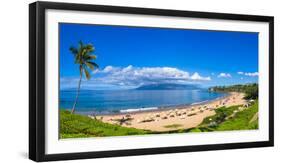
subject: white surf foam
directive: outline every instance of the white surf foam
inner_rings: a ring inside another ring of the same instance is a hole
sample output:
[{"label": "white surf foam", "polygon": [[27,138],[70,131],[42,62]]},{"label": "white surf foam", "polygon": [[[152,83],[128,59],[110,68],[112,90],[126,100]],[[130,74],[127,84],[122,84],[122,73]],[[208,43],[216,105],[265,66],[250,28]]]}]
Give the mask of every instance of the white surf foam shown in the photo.
[{"label": "white surf foam", "polygon": [[159,108],[157,107],[145,107],[147,108],[142,108],[130,109],[120,110],[121,113],[135,112],[142,111],[156,110]]}]

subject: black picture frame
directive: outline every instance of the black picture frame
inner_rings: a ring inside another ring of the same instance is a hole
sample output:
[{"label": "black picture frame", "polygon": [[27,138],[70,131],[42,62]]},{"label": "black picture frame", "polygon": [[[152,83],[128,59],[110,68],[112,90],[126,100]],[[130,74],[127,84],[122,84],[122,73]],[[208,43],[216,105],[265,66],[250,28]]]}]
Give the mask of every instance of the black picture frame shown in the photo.
[{"label": "black picture frame", "polygon": [[[29,5],[29,159],[36,161],[52,161],[59,160],[82,159],[90,158],[113,157],[121,156],[144,155],[151,154],[172,153],[198,151],[244,148],[263,147],[274,146],[274,113],[273,109],[274,99],[274,41],[274,18],[270,16],[242,15],[234,14],[228,14],[204,12],[182,11],[161,9],[141,8],[127,7],[107,6],[99,5],[77,4],[67,3],[45,2],[35,2]],[[261,22],[269,22],[269,84],[268,88],[269,94],[269,141],[238,143],[204,145],[157,148],[143,149],[123,150],[107,151],[75,153],[59,154],[45,154],[45,73],[45,11],[48,9],[57,9],[73,11],[88,11],[133,14],[151,15],[172,16],[181,17],[204,18],[212,19],[235,20]]]}]

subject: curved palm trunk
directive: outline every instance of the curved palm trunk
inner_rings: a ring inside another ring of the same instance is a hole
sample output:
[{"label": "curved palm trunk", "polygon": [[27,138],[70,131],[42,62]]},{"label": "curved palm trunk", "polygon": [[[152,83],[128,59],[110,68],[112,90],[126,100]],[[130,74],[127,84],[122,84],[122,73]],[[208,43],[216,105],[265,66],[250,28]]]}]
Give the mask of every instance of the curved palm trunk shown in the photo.
[{"label": "curved palm trunk", "polygon": [[80,73],[80,79],[79,80],[77,92],[75,101],[71,111],[71,113],[72,115],[75,111],[75,109],[77,102],[80,90],[80,88],[82,77],[82,73]]}]

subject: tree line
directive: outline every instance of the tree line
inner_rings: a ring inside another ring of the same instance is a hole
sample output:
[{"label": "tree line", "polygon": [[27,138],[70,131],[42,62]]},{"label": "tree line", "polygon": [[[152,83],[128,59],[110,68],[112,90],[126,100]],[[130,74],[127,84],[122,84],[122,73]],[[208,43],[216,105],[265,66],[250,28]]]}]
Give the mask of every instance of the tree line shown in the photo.
[{"label": "tree line", "polygon": [[242,92],[246,94],[245,99],[258,99],[258,85],[257,83],[254,83],[250,84],[240,84],[228,86],[217,86],[211,87],[210,86],[209,91],[218,92]]}]

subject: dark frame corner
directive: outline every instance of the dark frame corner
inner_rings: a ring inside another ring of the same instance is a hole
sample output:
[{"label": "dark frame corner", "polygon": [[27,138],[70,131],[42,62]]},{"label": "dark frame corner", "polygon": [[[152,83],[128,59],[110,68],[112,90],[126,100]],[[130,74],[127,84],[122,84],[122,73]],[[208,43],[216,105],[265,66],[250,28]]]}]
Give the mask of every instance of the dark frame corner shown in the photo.
[{"label": "dark frame corner", "polygon": [[[274,105],[274,47],[274,17],[266,16],[228,14],[204,12],[182,11],[174,10],[125,7],[79,4],[48,2],[35,2],[29,5],[29,159],[36,161],[51,161],[60,160],[79,159],[122,156],[143,155],[151,154],[172,153],[196,151],[218,150],[227,149],[262,147],[274,146],[274,113],[273,109]],[[45,154],[45,72],[45,9],[55,9],[83,11],[109,12],[114,13],[125,13],[132,14],[155,15],[184,17],[203,18],[214,19],[235,20],[248,21],[269,22],[269,107],[269,141],[257,142],[237,143],[225,144],[205,145],[189,146],[175,147],[157,148],[143,149],[125,150],[93,152],[58,154],[53,154],[49,155]]]}]

